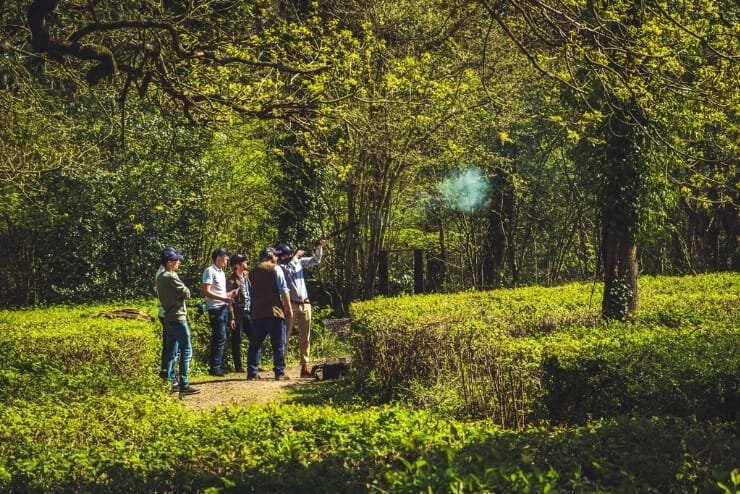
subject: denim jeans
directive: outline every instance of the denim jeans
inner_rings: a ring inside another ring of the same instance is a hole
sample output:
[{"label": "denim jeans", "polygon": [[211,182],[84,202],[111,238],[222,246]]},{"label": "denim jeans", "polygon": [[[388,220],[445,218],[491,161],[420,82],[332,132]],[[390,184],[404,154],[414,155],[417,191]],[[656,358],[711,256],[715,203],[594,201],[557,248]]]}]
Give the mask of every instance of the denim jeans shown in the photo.
[{"label": "denim jeans", "polygon": [[[158,317],[162,327],[162,340],[161,363],[160,377],[167,379],[174,371],[174,360],[170,362],[168,367],[167,362],[166,342],[167,334],[167,325],[163,317]],[[177,342],[175,342],[175,352],[177,355],[178,349]]]},{"label": "denim jeans", "polygon": [[228,320],[228,306],[224,305],[218,308],[208,310],[211,332],[210,372],[216,372],[220,371],[224,358],[224,350],[226,339],[226,335]]},{"label": "denim jeans", "polygon": [[276,317],[269,317],[267,318],[253,319],[251,322],[251,329],[249,333],[249,344],[247,360],[248,364],[248,376],[252,376],[257,375],[259,368],[259,358],[261,354],[262,344],[269,333],[273,352],[273,369],[276,377],[285,373],[285,349],[286,329],[284,320]]},{"label": "denim jeans", "polygon": [[189,384],[189,366],[192,355],[191,333],[190,328],[186,320],[171,321],[166,323],[167,328],[165,341],[166,365],[169,379],[174,385],[175,381],[174,362],[176,358],[179,346],[180,355],[179,364],[179,381],[180,389],[186,388]]},{"label": "denim jeans", "polygon": [[[236,327],[229,332],[228,336],[231,341],[231,351],[235,370],[242,369],[243,365],[241,349],[241,344],[243,336],[248,338],[249,333],[249,329],[251,326],[251,319],[248,313],[243,313],[242,317],[236,316]],[[225,350],[223,359],[222,368],[225,368],[226,356],[226,352]]]}]

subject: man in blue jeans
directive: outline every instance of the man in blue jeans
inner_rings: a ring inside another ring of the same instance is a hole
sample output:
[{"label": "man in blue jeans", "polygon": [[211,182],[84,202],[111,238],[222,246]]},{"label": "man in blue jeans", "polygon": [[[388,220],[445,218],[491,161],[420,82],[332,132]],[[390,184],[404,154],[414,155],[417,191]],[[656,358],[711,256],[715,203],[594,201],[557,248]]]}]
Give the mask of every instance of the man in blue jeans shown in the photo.
[{"label": "man in blue jeans", "polygon": [[229,313],[229,306],[233,297],[239,290],[226,291],[226,277],[224,271],[229,259],[229,254],[223,247],[214,251],[212,255],[213,264],[204,270],[202,277],[202,295],[205,296],[211,330],[211,346],[209,364],[209,375],[222,377],[226,374],[222,367]]},{"label": "man in blue jeans", "polygon": [[259,373],[259,358],[264,340],[269,334],[273,353],[273,369],[276,380],[282,381],[290,379],[285,373],[285,352],[286,334],[285,317],[293,317],[288,288],[282,270],[276,267],[276,257],[272,248],[266,248],[260,254],[260,262],[248,275],[252,290],[252,324],[249,335],[247,380],[261,379]]},{"label": "man in blue jeans", "polygon": [[192,354],[191,334],[187,319],[186,299],[190,297],[190,292],[176,273],[183,258],[179,252],[165,249],[161,255],[161,263],[165,270],[156,279],[157,294],[164,313],[163,319],[166,326],[165,341],[165,360],[164,366],[174,390],[175,386],[174,361],[177,355],[178,347],[181,354],[179,364],[179,395],[195,394],[200,391],[189,385],[189,365]]},{"label": "man in blue jeans", "polygon": [[[162,340],[161,363],[160,377],[163,379],[169,379],[169,377],[174,370],[171,368],[166,368],[167,357],[166,350],[166,342],[167,326],[164,319],[165,311],[161,304],[158,307],[158,318],[162,327]],[[172,251],[180,255],[180,252],[173,247],[165,247],[165,248],[160,256],[160,264],[154,276],[154,289],[155,295],[158,295],[157,290],[157,277],[165,271],[165,267],[161,264],[161,260],[164,258],[162,254],[167,251]],[[177,343],[175,343],[175,351],[177,354]],[[174,365],[173,361],[171,366]]]}]

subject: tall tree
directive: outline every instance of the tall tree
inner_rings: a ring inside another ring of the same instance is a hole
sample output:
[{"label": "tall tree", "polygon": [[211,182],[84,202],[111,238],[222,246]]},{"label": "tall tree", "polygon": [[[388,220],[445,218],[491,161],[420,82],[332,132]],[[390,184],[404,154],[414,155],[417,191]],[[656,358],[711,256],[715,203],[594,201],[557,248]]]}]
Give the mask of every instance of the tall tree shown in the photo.
[{"label": "tall tree", "polygon": [[[594,166],[600,178],[602,209],[602,260],[605,288],[602,311],[605,317],[622,319],[636,307],[638,297],[636,251],[642,216],[646,205],[647,145],[673,145],[682,132],[693,126],[664,101],[684,101],[688,98],[698,103],[719,102],[728,89],[712,88],[707,82],[712,79],[732,80],[738,47],[732,28],[736,11],[729,2],[707,0],[696,2],[665,2],[658,0],[626,0],[614,2],[518,0],[501,1],[479,0],[489,13],[542,73],[560,82],[573,103],[585,114],[602,116],[596,122],[601,135],[584,133],[584,139],[593,145]],[[730,121],[731,106],[723,104],[718,110]],[[563,64],[547,63],[558,56]],[[667,120],[672,121],[672,128],[661,124]],[[693,118],[703,118],[694,113]]]},{"label": "tall tree", "polygon": [[[393,2],[381,0],[368,3],[347,3],[336,7],[335,14],[353,38],[354,50],[345,60],[345,78],[336,81],[332,88],[337,104],[321,106],[320,118],[300,134],[299,145],[306,161],[328,165],[323,178],[328,181],[324,190],[327,200],[346,212],[348,221],[359,224],[361,228],[342,245],[345,254],[343,298],[348,301],[356,297],[366,298],[374,295],[380,250],[390,246],[389,232],[402,221],[406,203],[420,202],[415,186],[425,165],[434,158],[426,154],[431,138],[449,129],[467,110],[486,101],[479,88],[470,85],[470,56],[457,49],[457,42],[469,34],[470,9],[458,4],[460,19],[450,16],[440,1],[432,6],[413,1]],[[351,98],[341,98],[346,87],[353,90]],[[337,224],[344,223],[344,218],[338,218]],[[478,99],[470,95],[479,91]]]}]

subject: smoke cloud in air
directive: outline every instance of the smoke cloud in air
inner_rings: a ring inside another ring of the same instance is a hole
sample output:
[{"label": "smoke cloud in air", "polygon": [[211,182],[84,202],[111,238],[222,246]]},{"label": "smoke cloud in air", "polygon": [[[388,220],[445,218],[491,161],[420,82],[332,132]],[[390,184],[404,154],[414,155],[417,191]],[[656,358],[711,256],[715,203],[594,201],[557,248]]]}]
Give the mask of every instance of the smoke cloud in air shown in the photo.
[{"label": "smoke cloud in air", "polygon": [[438,186],[439,191],[452,208],[464,213],[473,213],[485,206],[490,194],[491,188],[489,183],[477,167],[472,166],[466,169],[454,172],[442,181]]}]

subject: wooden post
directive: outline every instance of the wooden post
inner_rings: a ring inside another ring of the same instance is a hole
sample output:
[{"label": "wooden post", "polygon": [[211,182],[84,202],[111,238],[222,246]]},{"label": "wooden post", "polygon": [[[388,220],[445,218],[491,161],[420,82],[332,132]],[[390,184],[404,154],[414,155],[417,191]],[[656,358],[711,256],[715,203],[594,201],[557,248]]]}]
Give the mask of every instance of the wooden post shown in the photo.
[{"label": "wooden post", "polygon": [[389,296],[389,252],[386,250],[379,251],[378,264],[378,278],[379,276],[378,284],[378,288],[381,295],[385,296]]},{"label": "wooden post", "polygon": [[424,293],[424,251],[421,249],[414,249],[414,261],[413,265],[414,273],[414,293],[417,294]]}]

